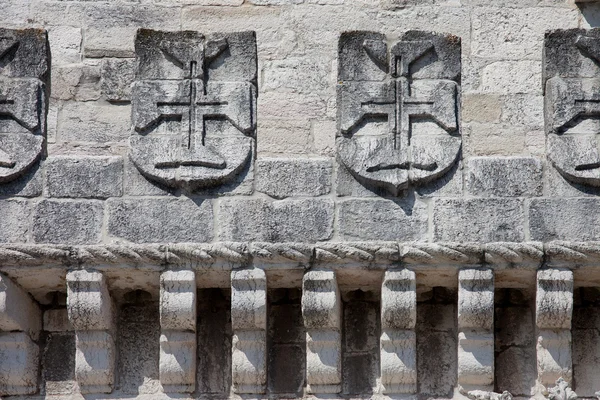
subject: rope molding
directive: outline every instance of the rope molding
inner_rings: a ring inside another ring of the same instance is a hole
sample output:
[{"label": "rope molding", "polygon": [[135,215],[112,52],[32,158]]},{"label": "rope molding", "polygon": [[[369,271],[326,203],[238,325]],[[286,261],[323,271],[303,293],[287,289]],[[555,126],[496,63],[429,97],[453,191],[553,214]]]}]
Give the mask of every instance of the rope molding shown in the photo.
[{"label": "rope molding", "polygon": [[501,265],[522,264],[533,265],[569,263],[582,264],[600,263],[600,242],[533,242],[513,243],[505,242],[478,244],[474,243],[414,243],[392,242],[327,242],[311,244],[307,243],[219,242],[213,243],[138,244],[81,245],[77,246],[51,245],[8,244],[0,245],[0,266],[25,266],[58,265],[69,266],[131,264],[174,265],[188,263],[206,263],[225,262],[241,264],[249,264],[253,262],[270,263],[298,263],[315,265],[329,263],[389,263],[429,265],[472,265],[480,264]]}]

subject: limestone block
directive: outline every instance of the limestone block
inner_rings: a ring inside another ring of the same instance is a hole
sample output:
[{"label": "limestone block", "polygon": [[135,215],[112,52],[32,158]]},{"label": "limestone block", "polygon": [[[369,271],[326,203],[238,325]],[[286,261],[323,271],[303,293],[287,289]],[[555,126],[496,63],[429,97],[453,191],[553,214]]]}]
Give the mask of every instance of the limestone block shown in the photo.
[{"label": "limestone block", "polygon": [[600,203],[597,198],[549,198],[545,199],[532,199],[529,209],[529,221],[531,236],[531,240],[548,241],[558,240],[577,241],[594,241],[600,239],[600,217],[598,211],[600,208]]},{"label": "limestone block", "polygon": [[38,345],[32,341],[29,335],[24,332],[0,332],[0,377],[0,395],[4,396],[32,394],[37,393],[38,367],[39,359],[38,361],[39,350]]},{"label": "limestone block", "polygon": [[536,311],[536,324],[539,329],[565,329],[570,330],[571,326],[573,306],[573,272],[565,269],[547,269],[538,271],[537,276]]},{"label": "limestone block", "polygon": [[99,143],[112,142],[125,142],[130,129],[131,119],[131,106],[127,105],[115,105],[98,102],[68,102],[59,110],[58,119],[58,128],[57,133],[59,140],[67,142],[95,142]]},{"label": "limestone block", "polygon": [[267,311],[266,296],[267,282],[265,272],[257,268],[246,270],[234,270],[231,274],[232,299],[231,304],[231,320],[233,332],[232,349],[232,378],[233,390],[237,393],[264,393],[266,389],[267,377],[266,364],[267,352],[266,343]]},{"label": "limestone block", "polygon": [[32,212],[30,203],[21,199],[7,199],[5,200],[0,200],[0,217],[3,222],[0,226],[0,242],[4,243],[17,242],[27,242],[27,234],[30,229],[29,217]]},{"label": "limestone block", "polygon": [[91,270],[77,270],[67,273],[67,305],[69,320],[76,333],[75,375],[82,393],[111,393],[114,380],[115,350],[114,335],[114,311],[112,302],[105,277],[102,273]]},{"label": "limestone block", "polygon": [[306,333],[306,380],[308,393],[339,393],[341,389],[341,302],[339,290],[337,284],[335,272],[327,270],[312,270],[305,273],[303,280],[302,312]]},{"label": "limestone block", "polygon": [[57,309],[51,309],[44,311],[43,316],[43,330],[49,332],[67,332],[73,330],[68,318],[68,310],[65,308],[59,308]]},{"label": "limestone block", "polygon": [[80,63],[82,58],[81,52],[82,40],[82,31],[80,27],[62,26],[52,26],[48,30],[49,43],[52,56],[52,62],[53,66],[69,64]]},{"label": "limestone block", "polygon": [[327,194],[331,191],[332,171],[332,163],[330,159],[317,158],[303,159],[275,158],[263,158],[256,161],[256,190],[278,199],[287,197],[298,196],[318,196]]},{"label": "limestone block", "polygon": [[536,310],[537,340],[537,354],[538,380],[543,386],[550,387],[557,379],[562,378],[569,384],[572,380],[572,371],[571,326],[573,306],[573,272],[565,269],[545,269],[537,272]]},{"label": "limestone block", "polygon": [[525,240],[524,231],[525,218],[521,199],[452,199],[435,199],[433,215],[434,235],[434,241],[466,241],[481,242],[504,241],[521,241]]},{"label": "limestone block", "polygon": [[0,33],[0,64],[2,68],[0,72],[0,113],[4,116],[0,121],[0,183],[11,181],[21,176],[37,162],[41,155],[46,133],[46,122],[49,51],[46,31],[39,29],[28,29],[14,30],[1,28]]},{"label": "limestone block", "polygon": [[42,200],[35,205],[33,216],[33,238],[36,243],[81,244],[94,244],[99,242],[101,231],[103,215],[103,206],[100,202],[90,201]]},{"label": "limestone block", "polygon": [[393,200],[379,199],[350,199],[341,201],[337,203],[339,215],[339,232],[344,240],[391,240],[414,241],[425,240],[427,233],[428,210],[426,204],[410,197],[406,199]]},{"label": "limestone block", "polygon": [[26,333],[36,341],[42,326],[42,315],[38,305],[34,301],[29,294],[5,275],[0,273],[0,332],[18,331],[22,331]]},{"label": "limestone block", "polygon": [[416,335],[414,331],[416,324],[416,290],[415,273],[407,269],[386,271],[382,285],[381,302],[381,326],[382,332],[380,340],[380,365],[381,383],[384,394],[395,393],[416,393],[417,388],[416,341]]},{"label": "limestone block", "polygon": [[165,392],[193,392],[195,387],[196,365],[196,282],[195,273],[190,270],[181,270],[179,271],[166,271],[161,274],[160,281],[160,322],[161,326],[159,370],[161,383]]},{"label": "limestone block", "polygon": [[[206,36],[194,31],[174,32],[165,32],[141,29],[136,35],[136,79],[132,86],[133,124],[134,128],[130,140],[131,149],[130,156],[137,168],[149,179],[173,187],[182,187],[192,190],[202,187],[216,186],[233,180],[249,162],[255,142],[256,126],[256,40],[254,31],[229,34],[215,34]],[[212,119],[218,119],[219,123],[210,125],[206,122]],[[164,130],[172,134],[164,136]]]},{"label": "limestone block", "polygon": [[102,60],[101,69],[101,90],[104,97],[111,102],[123,102],[131,100],[131,85],[135,79],[135,59],[114,59],[106,58]]},{"label": "limestone block", "polygon": [[48,196],[52,197],[91,198],[104,198],[121,196],[123,192],[123,161],[121,157],[90,157],[68,156],[55,156],[47,158],[46,165],[46,185]]},{"label": "limestone block", "polygon": [[[410,31],[388,47],[385,36],[372,32],[344,32],[339,40],[337,101],[338,121],[337,146],[339,159],[358,181],[365,185],[382,187],[396,196],[411,183],[418,185],[440,178],[450,170],[457,160],[461,144],[458,122],[459,103],[460,37],[419,31]],[[417,124],[412,120],[417,115],[428,122],[420,125],[423,134],[412,134]],[[376,134],[366,134],[370,129],[375,129]],[[378,124],[382,118],[387,120],[386,124]],[[420,68],[415,72],[417,63]]]},{"label": "limestone block", "polygon": [[177,198],[161,197],[163,198],[129,199],[111,199],[107,201],[108,219],[108,234],[138,243],[153,242],[208,242],[212,240],[213,234],[213,212],[210,200],[204,200],[194,201],[188,198]]},{"label": "limestone block", "polygon": [[472,196],[491,197],[498,197],[541,196],[543,187],[542,172],[542,165],[540,160],[536,158],[522,157],[473,157],[468,159],[467,164],[468,173],[466,179],[466,184],[467,190]]},{"label": "limestone block", "polygon": [[474,390],[492,390],[494,382],[494,272],[489,269],[464,269],[459,271],[458,281],[459,285],[458,300],[458,382],[464,392]]}]

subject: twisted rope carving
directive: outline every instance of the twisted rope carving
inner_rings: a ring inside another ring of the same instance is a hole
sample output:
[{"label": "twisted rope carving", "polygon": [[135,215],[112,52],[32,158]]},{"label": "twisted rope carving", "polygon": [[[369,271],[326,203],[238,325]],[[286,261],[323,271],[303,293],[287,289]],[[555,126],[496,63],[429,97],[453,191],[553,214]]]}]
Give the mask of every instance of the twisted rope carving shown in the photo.
[{"label": "twisted rope carving", "polygon": [[380,259],[390,261],[398,261],[400,256],[398,244],[394,242],[376,242],[354,243],[326,243],[315,244],[315,258],[319,261],[339,261],[345,259],[350,259],[356,261],[373,261]]},{"label": "twisted rope carving", "polygon": [[116,245],[103,245],[83,246],[76,248],[76,258],[79,263],[86,264],[92,264],[105,263],[109,264],[128,263],[140,264],[138,263],[161,264],[166,263],[165,245],[138,245],[132,244],[122,245],[118,244]]},{"label": "twisted rope carving", "polygon": [[248,246],[244,243],[228,242],[221,242],[212,244],[174,244],[168,245],[167,256],[167,262],[174,263],[187,261],[206,262],[213,262],[220,259],[232,262],[246,262],[249,258]]},{"label": "twisted rope carving", "polygon": [[423,263],[428,264],[440,262],[449,263],[463,263],[467,264],[480,262],[483,258],[483,254],[481,246],[474,244],[448,243],[413,243],[409,244],[405,244],[401,246],[401,253],[403,261],[410,263]]},{"label": "twisted rope carving", "polygon": [[539,242],[521,243],[502,242],[498,243],[490,243],[485,245],[485,261],[492,264],[507,263],[521,263],[527,261],[541,262],[544,255],[543,245]]},{"label": "twisted rope carving", "polygon": [[314,246],[310,244],[300,243],[273,243],[258,242],[250,244],[250,251],[251,255],[256,258],[271,260],[278,258],[299,262],[308,262],[312,258]]},{"label": "twisted rope carving", "polygon": [[66,246],[44,245],[5,245],[0,247],[0,264],[41,264],[49,260],[58,263],[68,263],[71,258],[73,251],[71,247]]},{"label": "twisted rope carving", "polygon": [[544,244],[544,248],[545,254],[552,259],[564,261],[572,261],[583,262],[600,261],[600,242],[587,242],[583,243],[563,242],[552,242]]}]

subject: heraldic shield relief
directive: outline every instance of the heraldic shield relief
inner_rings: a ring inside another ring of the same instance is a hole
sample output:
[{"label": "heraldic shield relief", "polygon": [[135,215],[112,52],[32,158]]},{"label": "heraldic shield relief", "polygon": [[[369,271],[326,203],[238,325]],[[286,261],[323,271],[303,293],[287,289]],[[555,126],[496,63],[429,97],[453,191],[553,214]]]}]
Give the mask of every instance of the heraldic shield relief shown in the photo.
[{"label": "heraldic shield relief", "polygon": [[41,157],[46,130],[46,84],[49,76],[47,36],[46,31],[39,29],[26,29],[20,30],[0,29],[0,183],[11,181],[25,173]]},{"label": "heraldic shield relief", "polygon": [[411,184],[419,185],[436,179],[448,172],[457,161],[461,146],[460,128],[458,124],[461,62],[461,46],[459,37],[426,32],[412,31],[406,33],[397,41],[390,44],[385,35],[371,32],[348,32],[341,35],[339,46],[337,99],[338,97],[338,129],[336,142],[339,160],[358,181],[368,186],[381,187],[396,195]]},{"label": "heraldic shield relief", "polygon": [[169,186],[186,188],[190,190],[218,185],[232,180],[250,161],[254,150],[256,127],[256,78],[257,74],[256,41],[254,32],[204,35],[193,31],[175,32],[165,32],[140,29],[136,38],[137,71],[132,93],[134,130],[130,142],[131,148],[130,157],[142,174],[150,179]]},{"label": "heraldic shield relief", "polygon": [[595,186],[600,186],[600,152],[599,148],[600,128],[600,29],[585,30],[581,29],[551,31],[546,34],[544,54],[545,124],[548,137],[548,158],[561,175],[570,182]]}]

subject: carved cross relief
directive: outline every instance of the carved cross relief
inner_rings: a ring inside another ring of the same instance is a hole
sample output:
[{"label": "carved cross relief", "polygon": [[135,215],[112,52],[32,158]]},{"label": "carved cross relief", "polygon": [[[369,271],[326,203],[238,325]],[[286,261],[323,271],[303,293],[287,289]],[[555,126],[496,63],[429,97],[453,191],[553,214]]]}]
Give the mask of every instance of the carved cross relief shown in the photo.
[{"label": "carved cross relief", "polygon": [[256,124],[255,120],[256,100],[256,45],[254,33],[247,32],[207,37],[195,32],[163,32],[147,30],[139,30],[136,40],[136,51],[138,59],[137,77],[133,89],[133,108],[134,132],[131,138],[131,158],[140,171],[150,179],[175,187],[186,187],[190,189],[217,185],[229,181],[247,165],[253,152]]},{"label": "carved cross relief", "polygon": [[561,175],[571,182],[596,186],[600,186],[600,103],[600,30],[596,29],[588,30],[573,29],[552,31],[546,35],[544,57],[545,121],[548,138],[548,158]]},{"label": "carved cross relief", "polygon": [[385,36],[370,32],[350,32],[342,35],[339,47],[338,98],[338,158],[359,181],[365,184],[383,187],[395,195],[410,183],[421,184],[437,178],[448,172],[457,160],[461,143],[458,121],[458,100],[460,73],[460,40],[455,37],[423,32],[408,32],[388,49]]},{"label": "carved cross relief", "polygon": [[46,86],[48,67],[48,52],[46,31],[36,29],[28,29],[20,30],[0,29],[0,182],[6,182],[16,179],[24,173],[40,158],[45,137],[46,99]]}]

